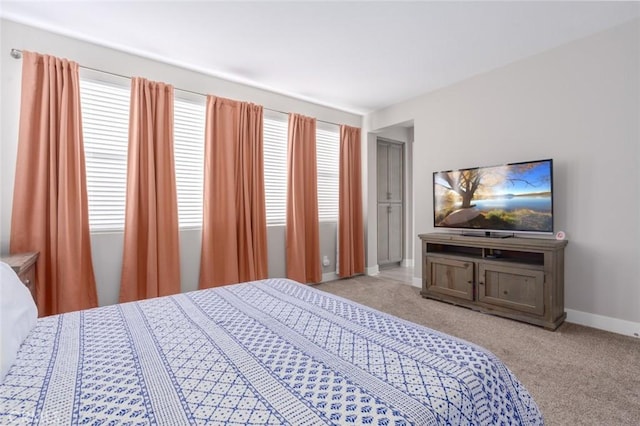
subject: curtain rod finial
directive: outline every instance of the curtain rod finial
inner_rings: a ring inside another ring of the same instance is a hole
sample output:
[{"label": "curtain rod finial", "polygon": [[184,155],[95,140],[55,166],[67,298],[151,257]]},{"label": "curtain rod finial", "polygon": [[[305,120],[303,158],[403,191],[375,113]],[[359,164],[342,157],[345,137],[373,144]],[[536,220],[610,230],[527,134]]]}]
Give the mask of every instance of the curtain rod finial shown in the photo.
[{"label": "curtain rod finial", "polygon": [[12,48],[10,52],[10,54],[13,58],[17,59],[21,59],[22,57],[22,53],[20,50],[13,48]]}]

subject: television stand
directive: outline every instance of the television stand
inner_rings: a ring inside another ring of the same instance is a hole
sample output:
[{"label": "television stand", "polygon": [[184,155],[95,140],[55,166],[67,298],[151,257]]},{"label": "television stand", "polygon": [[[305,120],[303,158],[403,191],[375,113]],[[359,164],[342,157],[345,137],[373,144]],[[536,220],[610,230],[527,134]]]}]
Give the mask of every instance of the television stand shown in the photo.
[{"label": "television stand", "polygon": [[466,307],[483,312],[530,323],[554,330],[567,318],[564,309],[564,248],[567,244],[566,240],[512,237],[504,239],[479,236],[469,236],[440,233],[419,234],[422,244],[422,296]]}]

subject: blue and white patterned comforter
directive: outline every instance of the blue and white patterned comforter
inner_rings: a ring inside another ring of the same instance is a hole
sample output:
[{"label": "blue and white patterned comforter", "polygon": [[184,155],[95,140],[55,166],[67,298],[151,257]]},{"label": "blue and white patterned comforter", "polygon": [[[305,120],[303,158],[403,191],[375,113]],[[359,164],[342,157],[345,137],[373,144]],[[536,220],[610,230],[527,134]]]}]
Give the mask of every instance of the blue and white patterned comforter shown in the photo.
[{"label": "blue and white patterned comforter", "polygon": [[280,425],[370,424],[375,425],[542,424],[542,416],[530,395],[495,356],[474,345],[285,279],[271,279],[42,318],[20,349],[17,361],[0,388],[0,424],[155,424]]}]

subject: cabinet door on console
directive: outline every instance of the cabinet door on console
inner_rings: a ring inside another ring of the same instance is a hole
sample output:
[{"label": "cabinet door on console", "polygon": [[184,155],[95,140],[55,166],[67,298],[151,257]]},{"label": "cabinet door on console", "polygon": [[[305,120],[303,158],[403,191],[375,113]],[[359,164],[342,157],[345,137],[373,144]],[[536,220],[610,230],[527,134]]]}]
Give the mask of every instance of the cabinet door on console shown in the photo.
[{"label": "cabinet door on console", "polygon": [[473,280],[474,264],[470,262],[452,259],[427,256],[426,261],[426,291],[433,293],[438,293],[443,295],[452,296],[468,300],[473,300],[474,296],[473,291]]},{"label": "cabinet door on console", "polygon": [[478,266],[478,301],[483,303],[501,306],[523,312],[528,312],[540,315],[544,314],[544,271],[533,269],[529,270],[521,267],[512,267],[481,262]]}]

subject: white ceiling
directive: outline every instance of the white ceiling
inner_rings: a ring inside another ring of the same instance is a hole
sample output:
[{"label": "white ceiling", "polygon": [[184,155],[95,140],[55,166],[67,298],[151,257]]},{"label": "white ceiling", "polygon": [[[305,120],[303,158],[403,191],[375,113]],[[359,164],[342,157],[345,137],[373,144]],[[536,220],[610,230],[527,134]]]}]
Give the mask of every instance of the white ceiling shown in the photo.
[{"label": "white ceiling", "polygon": [[33,2],[0,0],[0,16],[9,19],[118,49],[344,110],[361,114],[388,106],[622,23],[640,16],[640,2],[308,2],[274,2],[86,1],[45,1]]}]

